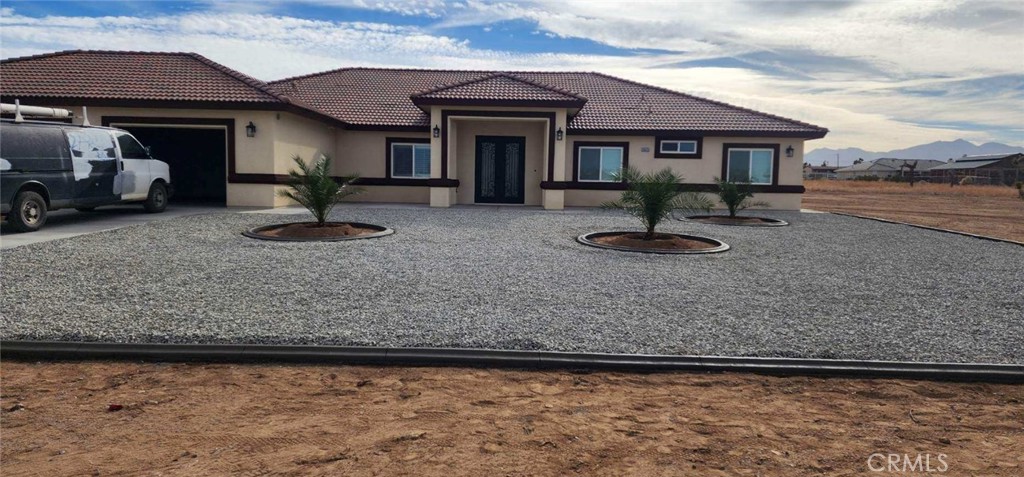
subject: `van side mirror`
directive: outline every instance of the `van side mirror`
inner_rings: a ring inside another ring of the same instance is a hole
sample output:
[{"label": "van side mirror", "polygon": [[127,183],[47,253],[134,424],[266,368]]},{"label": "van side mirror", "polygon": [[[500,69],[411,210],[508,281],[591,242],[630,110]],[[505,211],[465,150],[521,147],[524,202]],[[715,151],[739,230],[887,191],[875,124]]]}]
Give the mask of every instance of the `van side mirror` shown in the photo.
[{"label": "van side mirror", "polygon": [[151,146],[143,146],[144,149],[148,157],[153,158],[152,150]]}]

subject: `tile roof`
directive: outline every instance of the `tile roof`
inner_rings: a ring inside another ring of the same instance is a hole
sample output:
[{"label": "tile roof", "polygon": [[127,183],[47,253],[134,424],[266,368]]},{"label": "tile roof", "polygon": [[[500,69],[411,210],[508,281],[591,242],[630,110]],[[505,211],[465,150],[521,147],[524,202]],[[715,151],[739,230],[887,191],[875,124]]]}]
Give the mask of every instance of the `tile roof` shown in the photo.
[{"label": "tile roof", "polygon": [[260,103],[279,103],[288,101],[261,81],[221,65],[195,53],[179,53],[71,50],[48,54],[0,60],[0,89],[4,96],[21,97],[199,101]]},{"label": "tile roof", "polygon": [[[506,75],[586,98],[587,102],[570,121],[569,128],[579,131],[682,131],[773,134],[801,137],[823,137],[827,129],[801,122],[598,73],[572,72],[515,72]],[[413,104],[412,95],[430,90],[443,90],[444,86],[492,78],[503,72],[485,71],[346,68],[270,82],[271,87],[290,97],[299,99],[320,111],[354,125],[381,126],[429,127],[429,116]]]},{"label": "tile roof", "polygon": [[567,107],[583,106],[570,120],[568,128],[575,131],[639,132],[679,131],[739,135],[773,135],[812,138],[824,136],[828,130],[817,126],[598,73],[570,72],[514,72],[361,68],[346,68],[265,83],[193,53],[174,53],[74,50],[0,61],[0,92],[5,98],[184,101],[238,103],[289,109],[325,120],[366,127],[429,128],[429,116],[414,103],[446,99],[549,103]]},{"label": "tile roof", "polygon": [[441,86],[414,93],[410,96],[415,104],[433,104],[429,100],[517,101],[539,103],[560,103],[567,102],[578,103],[581,107],[587,99],[568,90],[554,87],[507,73],[494,73],[480,77]]}]

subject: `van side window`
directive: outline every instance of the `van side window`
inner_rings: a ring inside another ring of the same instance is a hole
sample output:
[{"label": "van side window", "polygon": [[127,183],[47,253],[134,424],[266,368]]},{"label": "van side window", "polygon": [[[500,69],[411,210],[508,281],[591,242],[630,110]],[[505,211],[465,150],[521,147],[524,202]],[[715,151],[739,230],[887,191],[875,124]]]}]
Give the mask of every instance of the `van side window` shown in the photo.
[{"label": "van side window", "polygon": [[30,159],[66,159],[68,154],[60,128],[23,126],[6,126],[0,129],[0,157],[8,161]]},{"label": "van side window", "polygon": [[72,163],[76,179],[80,180],[95,174],[117,173],[116,153],[113,139],[107,130],[99,129],[77,129],[66,129],[72,156]]},{"label": "van side window", "polygon": [[149,159],[150,157],[145,149],[135,138],[128,134],[122,133],[116,133],[118,144],[121,150],[122,158],[127,159]]}]

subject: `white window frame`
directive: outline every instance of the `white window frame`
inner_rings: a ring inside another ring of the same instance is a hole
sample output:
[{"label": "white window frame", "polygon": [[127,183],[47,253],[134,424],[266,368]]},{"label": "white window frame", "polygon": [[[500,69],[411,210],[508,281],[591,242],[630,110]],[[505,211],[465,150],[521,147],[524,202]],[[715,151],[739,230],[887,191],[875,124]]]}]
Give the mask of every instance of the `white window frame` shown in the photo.
[{"label": "white window frame", "polygon": [[[625,149],[620,146],[579,146],[577,154],[577,182],[583,182],[616,183],[621,181],[613,178],[606,180],[600,178],[601,172],[604,170],[603,165],[603,150],[608,149],[616,149],[620,151],[620,166],[619,171],[621,172],[625,165]],[[583,149],[595,149],[599,150],[599,179],[582,179],[581,174],[583,170],[582,164],[583,158]]]},{"label": "white window frame", "polygon": [[[419,179],[430,178],[431,175],[428,167],[428,172],[426,176],[416,176],[416,169],[417,157],[416,152],[417,148],[426,149],[428,162],[432,160],[431,153],[431,148],[429,143],[395,142],[391,143],[390,160],[389,168],[391,173],[391,178],[414,179]],[[400,175],[396,174],[394,169],[395,151],[395,146],[410,146],[412,149],[412,164],[411,175]]]},{"label": "white window frame", "polygon": [[[661,140],[659,146],[659,152],[662,154],[693,155],[698,153],[698,141],[694,140]],[[684,151],[678,150],[679,146],[683,144],[692,144],[692,151]],[[677,150],[673,151],[665,150],[665,144],[677,144]]]},{"label": "white window frame", "polygon": [[[734,151],[745,151],[749,152],[748,161],[748,175],[745,181],[736,181],[739,182],[745,182],[754,185],[772,185],[772,179],[774,176],[775,150],[772,148],[756,148],[732,147],[727,150],[726,157],[726,181],[735,181],[731,177],[731,167],[729,167],[732,160],[730,155]],[[766,151],[770,153],[769,164],[769,182],[750,182],[750,170],[752,172],[753,152]]]}]

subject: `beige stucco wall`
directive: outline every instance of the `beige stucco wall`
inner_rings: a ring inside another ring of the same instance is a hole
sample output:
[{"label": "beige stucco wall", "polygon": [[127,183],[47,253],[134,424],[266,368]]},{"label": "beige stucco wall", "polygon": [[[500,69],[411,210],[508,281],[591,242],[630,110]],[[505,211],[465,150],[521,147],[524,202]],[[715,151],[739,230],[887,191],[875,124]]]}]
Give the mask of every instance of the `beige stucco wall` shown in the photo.
[{"label": "beige stucco wall", "polygon": [[453,122],[457,137],[455,152],[457,168],[455,176],[460,182],[457,192],[457,204],[473,204],[475,200],[475,182],[476,140],[477,136],[508,136],[525,138],[524,201],[524,205],[540,205],[542,200],[540,185],[546,165],[546,121],[500,120],[461,120]]},{"label": "beige stucco wall", "polygon": [[[804,146],[803,139],[783,138],[715,137],[705,137],[703,141],[702,159],[680,159],[654,158],[655,137],[651,136],[571,136],[565,141],[566,157],[565,174],[568,180],[573,180],[573,146],[576,141],[587,142],[629,142],[629,165],[647,171],[658,170],[668,167],[684,176],[687,183],[712,183],[715,177],[722,176],[723,145],[727,143],[780,144],[780,156],[779,185],[802,185],[803,152]],[[785,149],[789,146],[794,147],[794,158],[785,157]],[[645,146],[648,150],[643,152]]]},{"label": "beige stucco wall", "polygon": [[[654,157],[655,138],[651,136],[571,136],[565,142],[566,155],[565,176],[568,180],[573,180],[573,149],[575,141],[588,142],[629,142],[629,165],[638,169],[648,171],[660,170],[667,167],[682,175],[687,183],[702,184],[709,184],[722,174],[723,147],[724,143],[778,144],[780,148],[779,169],[779,185],[803,185],[803,166],[804,140],[791,138],[710,137],[703,138],[702,158],[698,159],[671,159]],[[609,191],[567,190],[565,194],[565,206],[597,206],[604,202],[618,197],[619,192]],[[800,194],[763,193],[757,195],[757,199],[768,201],[774,209],[795,210],[800,208]],[[785,157],[785,149],[791,145],[794,149],[794,158]]]}]

